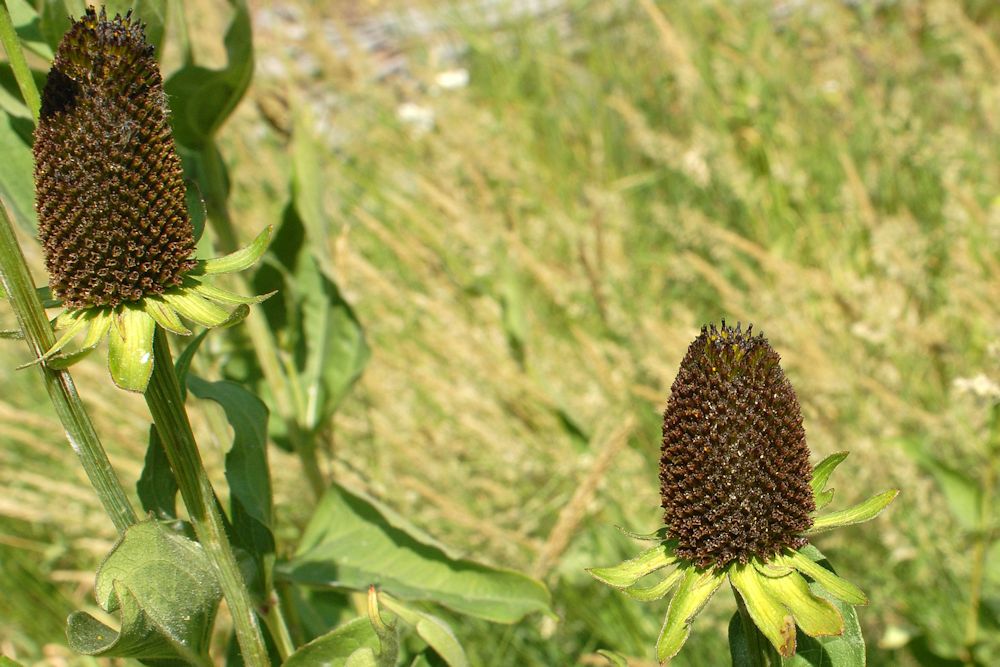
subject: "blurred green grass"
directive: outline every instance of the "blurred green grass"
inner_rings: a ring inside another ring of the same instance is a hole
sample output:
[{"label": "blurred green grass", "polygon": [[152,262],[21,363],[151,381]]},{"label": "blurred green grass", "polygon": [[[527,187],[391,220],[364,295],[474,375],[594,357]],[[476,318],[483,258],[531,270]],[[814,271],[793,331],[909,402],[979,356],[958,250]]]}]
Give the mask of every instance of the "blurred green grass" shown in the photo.
[{"label": "blurred green grass", "polygon": [[[551,585],[560,621],[537,619],[509,628],[457,620],[457,630],[476,665],[603,664],[594,651],[609,647],[648,662],[666,605],[633,603],[591,581],[581,568],[615,562],[636,549],[614,526],[649,531],[659,524],[657,476],[659,421],[679,359],[702,323],[722,318],[752,323],[769,337],[800,396],[815,461],[836,450],[853,451],[833,481],[841,505],[894,485],[904,493],[879,521],[815,540],[843,574],[864,587],[872,601],[860,614],[874,665],[944,664],[963,655],[973,533],[914,455],[931,451],[975,481],[989,465],[984,405],[955,389],[954,380],[999,372],[997,324],[1000,304],[1000,10],[991,2],[591,2],[570,2],[558,13],[489,30],[455,21],[446,37],[467,42],[468,88],[441,91],[433,82],[442,66],[433,42],[404,43],[410,75],[372,80],[376,64],[356,52],[348,62],[335,56],[317,32],[260,31],[257,51],[286,69],[265,68],[221,139],[233,181],[232,207],[246,234],[278,219],[287,192],[290,116],[306,115],[326,153],[324,167],[332,266],[369,334],[374,359],[329,434],[328,461],[335,474],[354,480],[470,556],[532,571]],[[0,481],[7,490],[0,514],[0,650],[30,662],[85,664],[61,649],[64,614],[90,602],[89,582],[111,535],[30,375],[10,371],[4,378]],[[130,485],[137,474],[145,435],[143,408],[106,389],[96,364],[78,372],[112,456]],[[725,590],[698,621],[678,665],[725,664],[725,624],[734,606]],[[984,590],[977,658],[985,665],[1000,659],[1000,578],[993,567]],[[297,500],[297,467],[276,464],[278,507],[291,538],[309,513]],[[400,119],[402,102],[433,116],[433,128],[423,130]],[[302,25],[319,25],[330,9],[302,2]],[[22,349],[8,343],[0,352],[8,369],[24,361]],[[303,52],[312,55],[311,70],[294,67]]]}]

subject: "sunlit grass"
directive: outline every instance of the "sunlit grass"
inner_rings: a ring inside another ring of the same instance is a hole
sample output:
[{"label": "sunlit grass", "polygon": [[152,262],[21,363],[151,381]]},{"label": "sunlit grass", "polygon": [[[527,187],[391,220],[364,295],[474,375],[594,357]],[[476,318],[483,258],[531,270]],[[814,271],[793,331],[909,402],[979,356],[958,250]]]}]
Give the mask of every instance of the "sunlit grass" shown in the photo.
[{"label": "sunlit grass", "polygon": [[[616,562],[631,550],[615,524],[646,532],[658,526],[659,417],[684,348],[703,321],[751,321],[768,335],[800,397],[814,456],[850,448],[855,479],[839,481],[837,504],[855,501],[890,485],[904,490],[894,509],[876,523],[816,541],[849,578],[865,587],[873,603],[860,611],[873,664],[916,664],[921,644],[953,657],[962,645],[968,593],[969,543],[939,489],[906,454],[915,447],[945,454],[956,468],[980,466],[986,451],[981,408],[954,390],[954,379],[997,370],[989,355],[1000,313],[1000,81],[1000,15],[986,3],[783,3],[787,12],[762,2],[617,3],[569,2],[564,12],[491,30],[455,25],[453,36],[470,44],[458,63],[439,62],[432,44],[404,44],[411,74],[373,82],[370,61],[345,62],[326,51],[320,31],[307,29],[297,48],[316,57],[315,71],[296,70],[287,35],[262,30],[258,51],[289,66],[286,78],[262,71],[237,116],[223,131],[223,150],[234,176],[233,212],[247,231],[278,220],[288,178],[284,136],[295,113],[308,113],[327,152],[324,172],[333,267],[366,328],[375,356],[329,437],[335,473],[364,484],[448,543],[495,563],[536,571],[553,589],[560,623],[534,619],[510,630],[459,620],[457,627],[476,665],[601,664],[592,653],[607,646],[649,660],[662,614],[604,590],[581,571],[584,566]],[[7,595],[0,649],[39,659],[46,643],[62,644],[61,617],[89,599],[86,577],[54,572],[92,573],[103,551],[78,541],[84,535],[114,535],[95,502],[76,495],[84,483],[49,411],[31,400],[33,377],[10,372],[5,378],[4,410],[28,410],[24,423],[2,418],[0,481],[13,494],[0,519],[0,561]],[[144,409],[94,402],[96,419],[117,465],[137,476],[145,440]],[[728,600],[711,605],[677,663],[699,665],[724,662]],[[279,515],[301,521],[309,512],[291,502],[301,484],[292,465],[276,467]],[[434,75],[453,65],[469,69],[468,88],[435,91]],[[397,118],[404,101],[432,112],[434,128],[422,132]],[[984,629],[1000,615],[1000,583],[994,579],[985,597]],[[0,350],[7,368],[23,362],[15,345]],[[303,22],[318,26],[321,9],[307,5]],[[576,493],[589,478],[593,493]],[[998,656],[995,642],[980,657]]]}]

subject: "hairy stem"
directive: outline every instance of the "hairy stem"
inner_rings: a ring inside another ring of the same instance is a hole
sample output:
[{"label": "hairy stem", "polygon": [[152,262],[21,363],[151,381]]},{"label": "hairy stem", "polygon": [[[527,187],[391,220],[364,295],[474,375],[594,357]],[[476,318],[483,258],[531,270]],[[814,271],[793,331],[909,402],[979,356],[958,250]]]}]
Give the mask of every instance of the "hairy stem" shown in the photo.
[{"label": "hairy stem", "polygon": [[38,90],[26,60],[15,30],[7,7],[6,0],[0,0],[0,41],[3,45],[23,99],[31,113],[34,120],[37,124],[40,111],[40,98]]},{"label": "hairy stem", "polygon": [[[111,464],[68,371],[52,369],[43,363],[36,364],[46,390],[66,433],[67,438],[78,457],[90,482],[119,534],[139,520]],[[40,357],[55,341],[51,325],[37,296],[34,284],[16,239],[11,221],[4,206],[0,202],[0,279],[12,305],[25,339],[36,359]]]},{"label": "hairy stem", "polygon": [[199,541],[212,563],[233,618],[237,638],[245,664],[251,667],[266,667],[270,665],[257,614],[225,532],[223,521],[218,509],[214,492],[204,467],[185,411],[166,336],[161,328],[157,327],[154,342],[154,367],[145,397]]}]

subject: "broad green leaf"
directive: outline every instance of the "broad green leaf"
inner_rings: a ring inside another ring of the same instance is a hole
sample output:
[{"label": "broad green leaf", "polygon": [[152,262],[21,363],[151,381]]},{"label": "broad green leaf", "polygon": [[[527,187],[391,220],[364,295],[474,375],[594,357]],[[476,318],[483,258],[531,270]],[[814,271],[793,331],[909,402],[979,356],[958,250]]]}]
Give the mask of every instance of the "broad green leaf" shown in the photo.
[{"label": "broad green leaf", "polygon": [[121,617],[120,632],[108,627],[87,613],[75,612],[69,616],[67,632],[70,648],[84,655],[128,657],[144,660],[183,661],[209,665],[207,654],[213,621],[221,593],[209,561],[199,544],[166,530],[153,519],[130,527],[98,570],[95,594],[102,608]]},{"label": "broad green leaf", "polygon": [[283,667],[346,667],[348,659],[358,651],[368,650],[372,652],[372,657],[380,648],[379,640],[367,618],[360,617],[304,645],[287,658]]},{"label": "broad green leaf", "polygon": [[187,384],[192,394],[201,399],[212,400],[222,407],[234,433],[233,443],[225,459],[225,472],[230,491],[232,523],[237,544],[247,551],[253,559],[256,574],[253,591],[260,600],[270,588],[270,571],[274,561],[275,543],[272,532],[273,516],[272,496],[267,453],[267,408],[258,398],[238,384],[226,381],[210,383],[193,375],[188,375]]},{"label": "broad green leaf", "polygon": [[754,623],[779,654],[786,657],[794,653],[796,646],[795,642],[796,636],[794,619],[780,603],[772,597],[764,586],[765,578],[751,565],[734,565],[729,568],[729,577],[732,584],[738,591]]},{"label": "broad green leaf", "polygon": [[200,66],[189,60],[165,82],[165,90],[171,103],[171,123],[176,141],[186,147],[200,150],[209,146],[216,132],[228,117],[244,94],[252,76],[254,62],[250,16],[245,0],[228,0],[234,12],[224,39],[227,61],[225,67],[215,70]]},{"label": "broad green leaf", "polygon": [[624,588],[633,585],[643,577],[662,568],[677,562],[677,558],[673,551],[675,545],[671,540],[657,545],[643,552],[639,555],[614,566],[594,568],[588,568],[587,572],[600,581],[608,585],[618,588]]},{"label": "broad green leaf", "polygon": [[413,626],[419,637],[425,641],[449,667],[469,667],[468,659],[462,647],[449,624],[437,616],[409,607],[387,595],[380,595],[380,600],[385,608],[396,615],[407,624]]},{"label": "broad green leaf", "polygon": [[852,507],[815,518],[813,526],[805,533],[809,535],[822,533],[840,527],[865,522],[876,517],[893,501],[898,494],[898,490],[893,489],[876,495],[869,499]]},{"label": "broad green leaf", "polygon": [[400,599],[434,602],[458,612],[497,622],[512,623],[533,612],[549,612],[549,593],[542,584],[522,574],[452,557],[397,515],[373,500],[335,485],[330,488],[318,506],[300,542],[299,549],[291,561],[280,566],[280,574],[286,579],[299,584],[363,591],[374,585]]},{"label": "broad green leaf", "polygon": [[671,600],[656,646],[657,659],[662,663],[677,655],[686,641],[693,621],[710,599],[725,579],[725,574],[716,574],[711,571],[699,571],[692,567],[685,570],[683,580]]},{"label": "broad green leaf", "polygon": [[109,368],[112,378],[116,385],[123,389],[136,392],[145,392],[153,367],[153,355],[152,351],[155,322],[140,309],[127,306],[122,306],[115,312],[109,333]]},{"label": "broad green leaf", "polygon": [[29,118],[11,115],[4,111],[0,111],[0,153],[3,157],[0,161],[0,197],[9,214],[24,230],[34,234],[38,226],[34,206],[33,157],[29,143],[24,140],[22,133],[27,131],[27,136],[31,137],[32,123]]}]

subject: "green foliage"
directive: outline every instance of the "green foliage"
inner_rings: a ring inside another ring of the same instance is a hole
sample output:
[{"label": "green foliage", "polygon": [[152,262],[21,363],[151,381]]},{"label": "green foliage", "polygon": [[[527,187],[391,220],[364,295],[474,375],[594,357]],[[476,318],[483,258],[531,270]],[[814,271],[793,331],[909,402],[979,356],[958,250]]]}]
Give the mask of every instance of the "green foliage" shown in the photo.
[{"label": "green foliage", "polygon": [[136,525],[129,529],[98,570],[96,589],[97,600],[106,611],[121,614],[121,629],[116,631],[84,612],[75,612],[68,620],[67,636],[73,650],[88,655],[132,657],[157,665],[208,664],[208,645],[213,621],[221,593],[211,566],[200,545],[166,529],[153,519]]},{"label": "green foliage", "polygon": [[278,576],[297,584],[365,591],[372,584],[400,599],[434,602],[460,613],[501,623],[513,623],[534,612],[550,612],[549,593],[542,584],[519,573],[456,558],[397,514],[373,500],[333,485],[317,507],[292,559],[278,567]]}]

